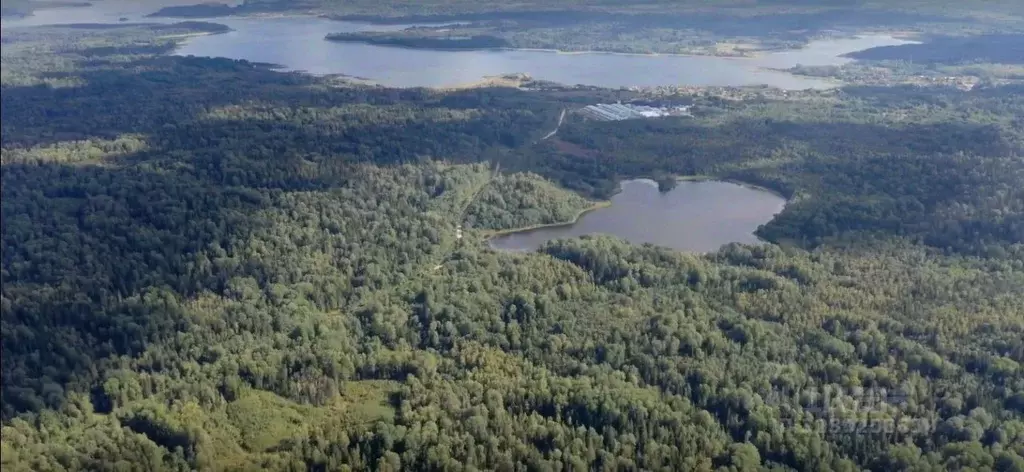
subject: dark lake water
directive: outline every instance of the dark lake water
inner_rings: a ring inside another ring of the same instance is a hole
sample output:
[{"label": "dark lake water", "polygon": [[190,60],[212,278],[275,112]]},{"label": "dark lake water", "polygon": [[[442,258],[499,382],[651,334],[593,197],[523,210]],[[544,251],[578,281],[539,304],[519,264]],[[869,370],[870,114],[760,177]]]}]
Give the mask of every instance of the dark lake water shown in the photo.
[{"label": "dark lake water", "polygon": [[621,192],[611,198],[612,205],[587,213],[572,225],[543,228],[500,236],[491,240],[490,245],[496,249],[514,251],[533,251],[549,240],[576,237],[591,234],[610,234],[637,244],[648,243],[689,252],[711,252],[730,242],[756,244],[761,242],[753,233],[759,226],[768,222],[784,208],[786,202],[782,197],[766,191],[731,183],[715,181],[684,181],[668,193],[659,192],[657,184],[649,180],[632,180],[621,183]]},{"label": "dark lake water", "polygon": [[[443,51],[419,50],[354,43],[329,42],[323,38],[327,33],[401,29],[407,25],[385,26],[295,16],[266,18],[236,17],[205,20],[228,25],[233,32],[188,39],[175,54],[239,59],[283,65],[286,69],[321,74],[341,74],[368,79],[383,85],[403,87],[421,86],[436,87],[463,85],[477,81],[486,76],[525,72],[536,78],[572,85],[580,84],[610,87],[676,85],[719,86],[767,85],[788,89],[824,88],[836,86],[837,82],[798,76],[770,69],[787,68],[797,65],[838,65],[851,61],[839,55],[875,47],[908,43],[885,35],[870,35],[857,38],[814,41],[803,49],[768,54],[755,58],[731,58],[692,56],[650,56],[601,53],[571,54],[530,50]],[[181,20],[143,17],[152,9],[123,0],[107,0],[90,7],[41,10],[29,18],[3,21],[4,28],[67,23],[116,23],[122,16],[130,21],[171,22]]]}]

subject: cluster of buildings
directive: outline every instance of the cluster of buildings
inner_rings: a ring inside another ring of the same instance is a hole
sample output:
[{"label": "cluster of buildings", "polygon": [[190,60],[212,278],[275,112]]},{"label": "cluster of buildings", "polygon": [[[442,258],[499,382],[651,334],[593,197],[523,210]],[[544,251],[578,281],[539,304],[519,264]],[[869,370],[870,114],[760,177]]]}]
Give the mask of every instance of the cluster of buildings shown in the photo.
[{"label": "cluster of buildings", "polygon": [[969,76],[957,76],[929,77],[919,75],[911,82],[922,83],[930,85],[952,86],[964,91],[971,91],[980,81],[979,77]]},{"label": "cluster of buildings", "polygon": [[583,108],[578,112],[588,118],[603,121],[616,121],[632,119],[652,118],[668,116],[685,116],[689,114],[688,107],[683,106],[671,108],[664,108],[636,105],[616,103],[617,104],[601,104],[591,105]]}]

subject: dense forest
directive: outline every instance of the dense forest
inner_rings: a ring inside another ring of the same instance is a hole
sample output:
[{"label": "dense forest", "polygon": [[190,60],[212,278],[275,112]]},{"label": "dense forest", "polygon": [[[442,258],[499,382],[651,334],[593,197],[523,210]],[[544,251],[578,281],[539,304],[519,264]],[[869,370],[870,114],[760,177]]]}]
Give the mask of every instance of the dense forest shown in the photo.
[{"label": "dense forest", "polygon": [[618,175],[666,172],[688,175],[712,175],[770,187],[793,199],[784,212],[760,231],[769,239],[794,241],[813,246],[825,239],[848,235],[897,234],[935,247],[962,252],[1001,254],[1024,239],[1024,186],[1020,186],[1022,176],[1021,149],[1024,109],[1024,86],[1006,86],[967,92],[953,88],[881,87],[846,87],[835,97],[804,101],[757,101],[729,105],[729,110],[706,109],[703,119],[674,118],[605,123],[569,122],[548,151],[533,158],[535,166],[546,168],[566,185],[604,197],[613,187]]},{"label": "dense forest", "polygon": [[496,230],[514,230],[536,225],[546,225],[574,221],[579,214],[600,204],[590,201],[578,195],[557,187],[537,174],[529,173],[517,173],[509,175],[497,175],[490,182],[474,199],[471,205],[467,208],[465,218],[467,227]]},{"label": "dense forest", "polygon": [[[88,470],[721,470],[1020,471],[1024,464],[1024,90],[1017,86],[975,88],[852,87],[783,100],[694,98],[694,117],[595,124],[570,116],[554,138],[541,141],[563,109],[588,100],[584,95],[496,88],[447,92],[362,86],[223,59],[166,56],[175,35],[206,31],[206,24],[5,30],[2,56],[2,293],[2,430],[0,468],[13,471]],[[498,253],[483,243],[489,231],[561,220],[610,195],[621,178],[674,175],[735,179],[775,189],[791,200],[785,211],[760,231],[774,245],[727,245],[712,254],[686,254],[600,236],[550,242],[535,254]]]},{"label": "dense forest", "polygon": [[849,54],[850,57],[861,59],[884,60],[899,60],[913,62],[949,64],[980,63],[1024,64],[1024,34],[1005,35],[983,35],[963,37],[942,37],[930,38],[923,44],[912,44],[874,48]]},{"label": "dense forest", "polygon": [[259,11],[246,4],[235,7],[223,3],[209,2],[190,5],[179,5],[164,7],[155,12],[148,15],[150,17],[194,18],[211,18],[227,16],[254,11]]}]

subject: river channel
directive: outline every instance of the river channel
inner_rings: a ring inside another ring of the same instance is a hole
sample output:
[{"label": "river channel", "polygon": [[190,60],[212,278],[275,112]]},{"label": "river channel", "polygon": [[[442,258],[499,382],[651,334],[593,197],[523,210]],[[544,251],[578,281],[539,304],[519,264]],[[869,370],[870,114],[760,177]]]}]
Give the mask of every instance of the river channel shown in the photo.
[{"label": "river channel", "polygon": [[[753,58],[657,55],[630,55],[606,53],[567,54],[547,51],[511,50],[437,51],[328,41],[323,38],[329,33],[400,29],[409,25],[385,26],[332,20],[307,16],[229,17],[204,20],[230,26],[232,32],[189,38],[174,53],[187,56],[221,57],[282,65],[286,70],[303,71],[315,74],[343,74],[394,87],[444,87],[468,84],[489,76],[511,73],[527,73],[535,78],[570,85],[578,84],[607,87],[640,86],[734,86],[765,85],[788,89],[829,88],[839,84],[835,81],[799,76],[776,70],[801,65],[838,65],[850,62],[843,54],[879,46],[905,44],[909,42],[883,35],[871,35],[854,38],[813,41],[802,49],[767,54]],[[84,8],[42,9],[32,17],[3,21],[3,29],[61,23],[173,22],[182,20],[144,17],[144,8],[131,2],[111,1]]]},{"label": "river channel", "polygon": [[491,239],[490,244],[495,249],[511,251],[533,251],[549,240],[596,234],[614,235],[637,244],[648,243],[689,252],[712,252],[729,243],[757,244],[762,242],[753,234],[759,226],[768,222],[785,207],[786,200],[776,194],[756,188],[720,181],[682,181],[672,191],[661,193],[653,181],[640,179],[621,182],[621,191],[611,198],[611,205],[586,213],[573,224],[547,227],[502,235]]}]

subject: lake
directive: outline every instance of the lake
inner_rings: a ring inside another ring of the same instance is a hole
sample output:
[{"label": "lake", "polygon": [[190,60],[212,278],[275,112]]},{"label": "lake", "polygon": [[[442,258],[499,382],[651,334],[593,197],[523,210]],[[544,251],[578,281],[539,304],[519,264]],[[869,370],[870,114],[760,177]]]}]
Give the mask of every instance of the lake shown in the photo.
[{"label": "lake", "polygon": [[766,223],[783,210],[786,200],[771,192],[746,186],[721,181],[682,181],[672,191],[661,193],[654,181],[642,179],[621,182],[621,192],[612,197],[610,206],[585,213],[575,224],[542,228],[497,236],[489,241],[492,248],[510,251],[534,251],[548,240],[577,237],[590,234],[611,234],[636,244],[648,243],[689,252],[712,252],[731,242],[757,244],[762,242],[752,233],[761,225]]},{"label": "lake", "polygon": [[[168,23],[183,21],[179,19],[157,18],[145,18],[146,14],[152,13],[156,8],[151,3],[126,0],[101,0],[88,7],[66,7],[41,9],[34,11],[33,15],[23,18],[6,18],[0,19],[0,25],[4,28],[81,23],[119,23],[121,18],[126,18],[133,22]],[[195,3],[194,0],[170,0],[168,4],[182,4]]]},{"label": "lake", "polygon": [[383,85],[399,87],[441,87],[468,84],[487,76],[525,72],[535,78],[570,85],[580,84],[607,87],[672,85],[721,86],[767,85],[787,89],[827,88],[837,86],[834,81],[799,76],[771,69],[792,67],[796,65],[838,65],[852,61],[839,55],[878,46],[907,43],[890,37],[875,35],[852,39],[817,41],[800,50],[766,54],[757,58],[730,58],[701,56],[633,55],[606,53],[569,54],[534,50],[494,50],[440,51],[327,41],[323,37],[332,32],[351,32],[402,28],[302,17],[264,19],[244,18],[227,18],[211,20],[232,27],[232,32],[189,39],[175,53],[181,55],[224,57],[284,65],[288,69],[320,74],[342,74],[369,79]]},{"label": "lake", "polygon": [[[797,65],[839,65],[852,61],[840,55],[873,47],[906,44],[910,42],[882,35],[870,35],[857,38],[814,41],[802,49],[768,54],[755,58],[730,58],[701,56],[629,55],[606,53],[569,54],[530,50],[437,51],[325,41],[327,33],[393,30],[409,25],[381,25],[336,21],[313,17],[292,16],[263,18],[243,17],[214,18],[205,21],[225,24],[234,30],[228,33],[190,38],[174,54],[237,59],[282,65],[288,70],[322,74],[341,74],[368,79],[379,84],[398,87],[445,87],[473,83],[486,76],[525,72],[536,78],[571,85],[581,84],[606,87],[671,85],[720,86],[768,85],[786,89],[826,88],[836,86],[837,82],[795,75],[771,69],[788,68]],[[80,22],[115,23],[122,17],[135,21],[167,23],[179,20],[163,18],[144,18],[145,10],[133,2],[111,1],[84,8],[43,9],[32,17],[3,21],[3,28]]]}]

